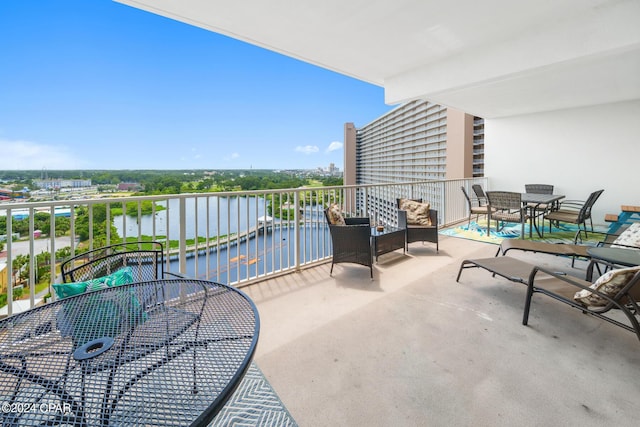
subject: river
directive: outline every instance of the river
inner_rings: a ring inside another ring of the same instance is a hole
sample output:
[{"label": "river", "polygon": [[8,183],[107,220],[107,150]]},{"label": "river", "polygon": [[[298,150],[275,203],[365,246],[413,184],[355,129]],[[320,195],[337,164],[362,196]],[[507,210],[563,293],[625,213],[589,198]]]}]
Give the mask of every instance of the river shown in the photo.
[{"label": "river", "polygon": [[[236,245],[226,246],[208,253],[201,251],[197,257],[191,256],[187,258],[187,276],[225,283],[231,283],[275,271],[287,269],[295,265],[294,241],[295,237],[294,229],[285,226],[268,229],[266,234],[262,234]],[[255,226],[257,218],[265,216],[266,204],[264,198],[248,197],[235,197],[231,198],[210,196],[207,216],[207,196],[196,199],[186,199],[186,238],[193,239],[197,234],[206,237],[207,217],[209,217],[209,236],[224,235],[246,230],[247,224],[251,227]],[[309,262],[330,254],[330,236],[323,217],[315,208],[306,207],[304,217],[313,219],[312,223],[300,226],[301,240],[301,262]],[[168,209],[155,212],[155,235],[166,235],[168,214],[168,235],[170,239],[177,240],[179,236],[179,200],[175,199],[169,201]],[[136,218],[129,216],[125,217],[127,236],[137,235],[139,226],[143,235],[153,235],[154,219],[151,215],[142,215],[139,225]],[[113,222],[121,237],[124,229],[122,216],[115,216]],[[178,271],[177,260],[172,260],[171,270]],[[207,277],[207,270],[211,276]]]}]

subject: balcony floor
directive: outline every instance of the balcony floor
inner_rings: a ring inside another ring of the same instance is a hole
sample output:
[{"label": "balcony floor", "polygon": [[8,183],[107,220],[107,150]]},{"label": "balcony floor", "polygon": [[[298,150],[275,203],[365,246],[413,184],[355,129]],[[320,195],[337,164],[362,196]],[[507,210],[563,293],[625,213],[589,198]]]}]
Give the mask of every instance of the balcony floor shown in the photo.
[{"label": "balcony floor", "polygon": [[[459,284],[454,281],[462,259],[493,256],[497,246],[442,236],[439,255],[432,244],[412,243],[406,256],[400,251],[381,256],[370,281],[368,268],[350,264],[338,264],[330,278],[330,263],[242,288],[257,304],[261,317],[261,334],[255,360],[300,426],[511,426],[568,425],[595,426],[609,425],[636,426],[640,389],[640,343],[634,334],[541,295],[535,295],[528,327],[521,324],[526,286],[493,277],[483,269],[464,270]],[[519,254],[519,258],[584,276],[585,261],[579,261],[573,270],[568,259],[545,255]]]}]

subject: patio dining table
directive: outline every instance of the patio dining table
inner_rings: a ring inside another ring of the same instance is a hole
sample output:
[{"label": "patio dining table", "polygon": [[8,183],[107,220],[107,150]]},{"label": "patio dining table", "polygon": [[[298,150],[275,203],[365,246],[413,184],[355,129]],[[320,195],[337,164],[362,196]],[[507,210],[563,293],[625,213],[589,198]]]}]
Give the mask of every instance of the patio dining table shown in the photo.
[{"label": "patio dining table", "polygon": [[536,219],[537,215],[535,213],[541,205],[551,205],[556,203],[565,198],[565,195],[551,194],[530,193],[521,193],[521,200],[523,205],[529,207],[530,211],[530,223],[536,231],[539,237],[543,237],[539,229]]},{"label": "patio dining table", "polygon": [[78,426],[147,425],[160,426],[207,425],[224,405],[240,382],[252,359],[259,335],[259,316],[254,303],[240,290],[214,282],[186,279],[172,279],[137,283],[85,293],[35,308],[0,321],[0,426]]}]

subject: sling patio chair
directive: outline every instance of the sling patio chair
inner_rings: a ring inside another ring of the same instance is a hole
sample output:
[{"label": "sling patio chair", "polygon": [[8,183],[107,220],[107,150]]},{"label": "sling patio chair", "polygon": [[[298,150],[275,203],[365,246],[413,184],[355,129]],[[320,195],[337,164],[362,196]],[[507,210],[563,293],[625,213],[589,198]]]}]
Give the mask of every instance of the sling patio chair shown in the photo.
[{"label": "sling patio chair", "polygon": [[469,213],[468,226],[470,225],[470,222],[473,215],[476,215],[476,224],[480,215],[488,215],[488,211],[489,207],[486,204],[482,206],[480,201],[477,197],[472,199],[467,192],[464,186],[461,186],[461,189],[465,198],[466,199]]},{"label": "sling patio chair", "polygon": [[581,237],[581,233],[584,232],[587,238],[587,227],[586,222],[590,221],[590,231],[594,232],[591,214],[593,206],[604,190],[598,190],[591,193],[585,202],[581,204],[579,201],[569,200],[561,202],[557,210],[554,210],[544,215],[544,219],[549,220],[549,232],[551,233],[553,223],[558,227],[560,223],[566,223],[575,224],[579,227],[574,239],[575,244]]}]

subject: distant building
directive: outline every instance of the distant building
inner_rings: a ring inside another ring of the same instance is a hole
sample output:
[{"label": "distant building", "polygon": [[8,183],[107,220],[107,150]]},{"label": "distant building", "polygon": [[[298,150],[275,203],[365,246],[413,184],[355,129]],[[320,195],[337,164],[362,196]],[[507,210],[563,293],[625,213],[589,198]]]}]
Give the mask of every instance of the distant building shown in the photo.
[{"label": "distant building", "polygon": [[346,184],[377,184],[423,180],[439,180],[478,177],[484,176],[484,119],[457,110],[422,100],[415,100],[402,105],[358,129],[351,123],[345,123],[344,175]]},{"label": "distant building", "polygon": [[125,182],[123,182],[118,184],[117,189],[119,191],[132,191],[130,192],[141,191],[144,187],[139,183]]},{"label": "distant building", "polygon": [[0,201],[3,200],[7,200],[24,198],[29,195],[28,194],[28,189],[19,190],[17,191],[5,188],[0,188]]},{"label": "distant building", "polygon": [[77,188],[90,187],[92,184],[90,179],[38,179],[33,181],[34,185],[42,189],[54,190],[58,189],[67,188]]}]

